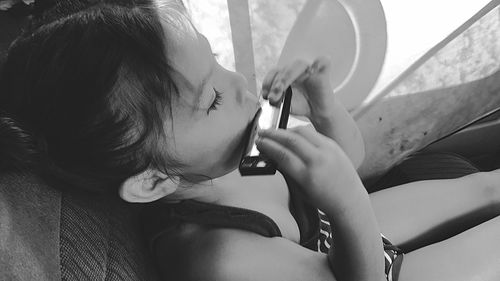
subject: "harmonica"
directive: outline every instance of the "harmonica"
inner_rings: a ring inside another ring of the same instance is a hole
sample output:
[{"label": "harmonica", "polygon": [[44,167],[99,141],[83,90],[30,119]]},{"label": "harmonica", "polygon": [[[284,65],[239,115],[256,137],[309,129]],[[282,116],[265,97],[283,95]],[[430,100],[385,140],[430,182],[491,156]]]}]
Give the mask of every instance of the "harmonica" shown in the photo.
[{"label": "harmonica", "polygon": [[258,150],[256,144],[258,137],[257,131],[261,129],[286,129],[288,121],[290,110],[292,94],[292,90],[290,86],[286,90],[279,107],[274,107],[270,106],[266,107],[261,107],[256,114],[247,132],[248,139],[239,166],[239,171],[242,176],[257,175],[271,175],[276,173],[276,163]]}]

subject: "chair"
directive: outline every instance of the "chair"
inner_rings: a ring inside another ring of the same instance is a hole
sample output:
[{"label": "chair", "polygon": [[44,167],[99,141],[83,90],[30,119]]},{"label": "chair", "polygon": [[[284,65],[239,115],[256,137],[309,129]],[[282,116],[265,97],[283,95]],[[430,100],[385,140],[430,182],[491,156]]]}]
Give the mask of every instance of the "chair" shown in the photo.
[{"label": "chair", "polygon": [[142,234],[139,216],[141,205],[135,205],[124,202],[120,199],[86,193],[82,191],[60,191],[46,184],[38,177],[28,173],[2,173],[0,177],[0,280],[110,280],[160,280],[153,258],[148,250]]}]

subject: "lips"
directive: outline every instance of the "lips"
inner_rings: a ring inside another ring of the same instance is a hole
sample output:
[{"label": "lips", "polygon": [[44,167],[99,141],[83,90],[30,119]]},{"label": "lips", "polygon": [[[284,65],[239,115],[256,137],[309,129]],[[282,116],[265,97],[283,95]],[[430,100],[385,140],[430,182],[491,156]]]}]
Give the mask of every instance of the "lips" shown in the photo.
[{"label": "lips", "polygon": [[246,99],[248,111],[248,123],[249,123],[253,120],[255,115],[257,112],[261,107],[261,101],[253,94],[247,91],[246,95]]}]

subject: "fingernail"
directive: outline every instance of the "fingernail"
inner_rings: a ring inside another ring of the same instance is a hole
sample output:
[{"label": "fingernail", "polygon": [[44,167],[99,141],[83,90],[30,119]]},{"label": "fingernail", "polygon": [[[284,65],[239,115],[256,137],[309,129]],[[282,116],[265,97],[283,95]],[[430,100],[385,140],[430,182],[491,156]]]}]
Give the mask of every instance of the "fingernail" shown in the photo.
[{"label": "fingernail", "polygon": [[279,83],[275,85],[274,84],[273,91],[273,92],[278,93],[280,92],[283,87],[283,84]]},{"label": "fingernail", "polygon": [[280,99],[280,95],[277,93],[273,93],[274,94],[270,94],[268,97],[268,99],[272,104],[277,103]]}]

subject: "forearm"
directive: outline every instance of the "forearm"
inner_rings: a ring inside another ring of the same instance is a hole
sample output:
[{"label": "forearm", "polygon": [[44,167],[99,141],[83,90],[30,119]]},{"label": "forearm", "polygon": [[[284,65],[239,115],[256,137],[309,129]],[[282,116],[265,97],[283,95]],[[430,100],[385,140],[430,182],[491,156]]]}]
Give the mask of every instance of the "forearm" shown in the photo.
[{"label": "forearm", "polygon": [[329,253],[329,261],[333,272],[338,280],[385,280],[384,269],[383,246],[378,225],[367,193],[359,188],[360,191],[349,195],[351,199],[345,201],[347,206],[333,206],[329,209],[324,211],[329,218],[333,229],[333,245]]},{"label": "forearm", "polygon": [[460,178],[419,181],[413,182],[369,194],[381,231],[395,244],[403,246],[408,249],[418,248],[443,239],[487,220],[500,214],[500,170],[471,174]]},{"label": "forearm", "polygon": [[365,152],[365,148],[362,135],[356,123],[350,114],[340,102],[336,98],[329,107],[331,109],[327,112],[312,112],[310,119],[316,130],[322,134],[335,140],[345,152],[352,162],[355,168],[358,168],[364,160]]}]

